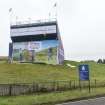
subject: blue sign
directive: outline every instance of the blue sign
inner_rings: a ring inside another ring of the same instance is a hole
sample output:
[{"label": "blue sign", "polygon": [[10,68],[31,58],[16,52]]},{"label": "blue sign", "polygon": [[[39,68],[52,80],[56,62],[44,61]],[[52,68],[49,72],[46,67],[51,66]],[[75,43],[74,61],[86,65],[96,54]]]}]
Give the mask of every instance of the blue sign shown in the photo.
[{"label": "blue sign", "polygon": [[82,80],[89,80],[89,66],[85,64],[81,65],[79,65],[79,79]]}]

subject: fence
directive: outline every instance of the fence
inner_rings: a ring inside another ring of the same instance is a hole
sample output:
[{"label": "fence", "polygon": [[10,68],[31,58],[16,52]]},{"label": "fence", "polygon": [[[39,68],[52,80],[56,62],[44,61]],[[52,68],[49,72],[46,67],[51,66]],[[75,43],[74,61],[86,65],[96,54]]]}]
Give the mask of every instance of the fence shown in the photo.
[{"label": "fence", "polygon": [[51,92],[62,91],[69,90],[78,89],[82,90],[82,89],[90,87],[90,88],[105,87],[105,81],[100,81],[95,80],[91,81],[52,81],[42,82],[36,83],[38,82],[30,83],[25,83],[9,84],[0,84],[0,96],[8,96],[17,95],[26,94],[30,94],[34,93],[34,94],[42,92]]}]

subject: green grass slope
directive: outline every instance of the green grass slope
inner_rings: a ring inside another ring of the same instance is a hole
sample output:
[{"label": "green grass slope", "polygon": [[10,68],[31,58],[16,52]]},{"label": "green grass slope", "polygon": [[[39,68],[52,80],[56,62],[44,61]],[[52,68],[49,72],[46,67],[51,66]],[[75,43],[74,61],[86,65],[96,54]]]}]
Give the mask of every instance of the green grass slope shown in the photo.
[{"label": "green grass slope", "polygon": [[[95,79],[100,80],[105,80],[105,65],[103,64],[98,64],[94,62],[81,62],[83,63],[79,62],[69,61],[65,61],[63,65],[52,65],[36,64],[13,64],[3,63],[5,62],[1,63],[0,64],[0,83],[31,83],[37,81],[37,82],[44,81],[49,81],[60,80],[58,81],[67,80],[78,80],[78,65],[81,64],[89,64],[90,70],[90,79],[93,80]],[[66,65],[66,64],[70,64],[76,66],[75,68],[71,68]]]},{"label": "green grass slope", "polygon": [[[69,61],[65,61],[63,65],[53,65],[35,64],[9,64],[2,62],[0,64],[0,83],[14,83],[19,82],[24,83],[29,83],[37,81],[43,81],[66,80],[78,80],[78,65],[81,64],[88,64],[90,68],[90,79],[92,80],[96,79],[97,80],[104,81],[105,79],[105,64],[98,64],[95,62],[89,61],[81,62]],[[88,92],[88,89],[83,89],[81,92],[79,89],[67,91],[58,92],[41,94],[40,95],[38,94],[28,95],[5,97],[0,97],[0,105],[55,105],[55,103],[63,102],[68,101],[74,99],[99,95],[101,95],[105,94],[105,88],[103,87],[98,87],[96,88],[91,88],[91,93]],[[68,64],[72,64],[70,65],[76,66],[76,68],[72,68],[65,66]],[[48,103],[50,104],[47,104]]]},{"label": "green grass slope", "polygon": [[16,82],[21,83],[19,82],[24,83],[29,83],[37,81],[46,81],[50,80],[48,81],[52,80],[50,81],[59,80],[68,80],[73,79],[74,81],[77,77],[76,78],[77,73],[78,72],[74,69],[68,67],[64,65],[52,65],[36,64],[14,64],[0,63],[0,83],[18,83]]}]

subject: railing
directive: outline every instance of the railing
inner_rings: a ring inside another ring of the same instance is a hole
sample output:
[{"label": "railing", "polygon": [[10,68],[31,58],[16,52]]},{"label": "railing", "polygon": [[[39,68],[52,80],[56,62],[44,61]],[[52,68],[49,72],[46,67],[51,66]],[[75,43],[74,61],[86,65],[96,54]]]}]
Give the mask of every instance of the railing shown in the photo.
[{"label": "railing", "polygon": [[8,84],[0,84],[0,96],[9,96],[16,95],[27,94],[40,93],[53,92],[71,90],[79,89],[80,90],[84,89],[88,89],[90,85],[90,88],[92,88],[105,87],[105,81],[101,81],[93,80],[89,82],[90,81],[84,81],[80,83],[80,81],[73,81],[69,80],[71,81],[51,81],[41,82],[25,83]]}]

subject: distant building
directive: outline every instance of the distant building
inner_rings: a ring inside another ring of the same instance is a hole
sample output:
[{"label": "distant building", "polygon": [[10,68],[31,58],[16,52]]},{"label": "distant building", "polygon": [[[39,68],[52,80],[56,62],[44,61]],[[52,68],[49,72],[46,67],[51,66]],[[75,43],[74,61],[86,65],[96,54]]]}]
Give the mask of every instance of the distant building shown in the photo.
[{"label": "distant building", "polygon": [[56,64],[62,64],[64,60],[64,51],[62,43],[58,26],[57,21],[53,20],[51,22],[51,20],[49,21],[39,21],[31,23],[24,23],[24,22],[19,24],[15,24],[11,25],[10,30],[11,38],[12,42],[12,46],[10,43],[9,50],[9,59],[10,57],[13,61],[26,62],[34,62],[39,63]]}]

